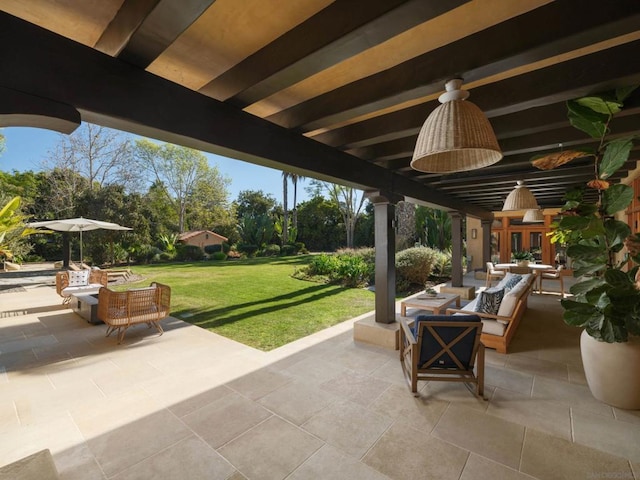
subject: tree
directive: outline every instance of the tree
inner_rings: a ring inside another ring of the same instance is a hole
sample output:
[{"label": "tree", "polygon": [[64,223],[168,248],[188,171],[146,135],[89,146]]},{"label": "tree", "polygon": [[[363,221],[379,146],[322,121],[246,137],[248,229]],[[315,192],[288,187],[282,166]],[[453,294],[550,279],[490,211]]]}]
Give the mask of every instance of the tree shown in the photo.
[{"label": "tree", "polygon": [[136,161],[141,168],[151,174],[156,183],[156,188],[165,195],[172,208],[176,212],[178,220],[178,231],[181,233],[188,229],[187,214],[203,208],[209,208],[213,205],[226,206],[227,200],[227,187],[229,180],[221,175],[216,167],[209,166],[206,158],[201,152],[184,147],[170,144],[158,145],[148,140],[138,140],[135,145],[134,153]]},{"label": "tree", "polygon": [[451,247],[451,219],[448,213],[444,211],[422,206],[418,206],[416,210],[416,228],[419,233],[420,241],[427,246],[439,249],[444,251]]},{"label": "tree", "polygon": [[336,204],[341,212],[346,232],[346,244],[347,248],[353,248],[356,224],[365,201],[364,192],[350,187],[313,180],[311,183],[311,191],[317,195],[326,190],[330,200]]},{"label": "tree", "polygon": [[131,148],[128,138],[119,132],[89,123],[84,123],[70,135],[61,135],[58,143],[42,162],[42,169],[46,171],[56,170],[67,170],[88,179],[87,188],[91,190],[110,184],[117,183],[133,188],[141,180],[136,168],[130,168],[131,162]]},{"label": "tree", "polygon": [[275,198],[270,194],[266,194],[261,190],[244,190],[239,192],[238,196],[235,202],[234,201],[237,218],[240,219],[247,215],[272,215],[275,213],[277,202]]},{"label": "tree", "polygon": [[339,209],[335,203],[326,199],[321,196],[314,196],[313,198],[300,204],[298,210],[298,240],[304,243],[307,249],[314,251],[335,251],[341,244],[340,239],[344,230],[341,220],[341,214]]}]

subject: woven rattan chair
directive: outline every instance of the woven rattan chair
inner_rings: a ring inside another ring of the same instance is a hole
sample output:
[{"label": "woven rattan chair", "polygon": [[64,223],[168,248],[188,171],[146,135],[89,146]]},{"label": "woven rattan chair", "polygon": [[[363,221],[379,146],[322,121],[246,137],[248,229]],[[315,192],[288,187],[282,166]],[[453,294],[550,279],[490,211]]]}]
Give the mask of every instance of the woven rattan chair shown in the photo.
[{"label": "woven rattan chair", "polygon": [[[400,361],[405,378],[412,393],[417,396],[417,381],[449,381],[469,383],[476,385],[476,394],[484,399],[484,346],[480,341],[483,323],[477,315],[457,315],[453,316],[437,315],[418,315],[412,329],[405,318],[400,318]],[[474,374],[474,366],[478,372]]]},{"label": "woven rattan chair", "polygon": [[115,291],[108,288],[100,288],[98,303],[98,318],[108,325],[106,336],[110,336],[113,332],[117,331],[118,345],[123,341],[127,329],[133,325],[144,323],[150,327],[154,326],[162,336],[163,330],[159,322],[169,315],[171,290],[169,286],[153,282],[150,287],[140,288],[123,291]]},{"label": "woven rattan chair", "polygon": [[[62,271],[56,273],[56,291],[63,299],[63,304],[69,304],[72,295],[77,294],[93,294],[98,293],[99,289],[108,285],[108,275],[106,271],[94,269],[95,270],[88,270]],[[80,283],[69,281],[78,271],[84,273],[85,271],[85,279]]]}]

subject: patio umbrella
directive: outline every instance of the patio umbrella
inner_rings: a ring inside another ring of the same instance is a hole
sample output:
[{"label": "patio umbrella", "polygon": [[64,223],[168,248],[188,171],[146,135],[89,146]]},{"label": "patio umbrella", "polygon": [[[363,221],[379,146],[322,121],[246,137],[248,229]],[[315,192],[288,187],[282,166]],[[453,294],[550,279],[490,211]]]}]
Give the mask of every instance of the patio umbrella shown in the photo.
[{"label": "patio umbrella", "polygon": [[100,229],[115,230],[132,230],[131,228],[122,226],[115,223],[89,219],[80,217],[76,218],[55,220],[35,222],[28,223],[27,226],[33,228],[44,228],[57,231],[68,232],[80,232],[80,263],[82,264],[83,260],[82,247],[82,233],[85,231]]}]

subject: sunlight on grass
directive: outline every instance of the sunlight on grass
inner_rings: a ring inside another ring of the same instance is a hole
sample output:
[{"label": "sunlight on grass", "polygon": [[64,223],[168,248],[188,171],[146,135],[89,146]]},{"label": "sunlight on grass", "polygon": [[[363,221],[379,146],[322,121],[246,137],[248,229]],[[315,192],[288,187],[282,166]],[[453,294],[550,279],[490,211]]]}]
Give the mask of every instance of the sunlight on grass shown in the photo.
[{"label": "sunlight on grass", "polygon": [[172,316],[253,347],[267,351],[374,309],[374,294],[366,289],[347,289],[334,285],[319,284],[295,279],[291,277],[295,269],[308,262],[309,256],[249,259],[236,261],[183,263],[141,266],[133,267],[133,272],[145,277],[135,286],[146,285],[153,281],[164,283],[172,287]]}]

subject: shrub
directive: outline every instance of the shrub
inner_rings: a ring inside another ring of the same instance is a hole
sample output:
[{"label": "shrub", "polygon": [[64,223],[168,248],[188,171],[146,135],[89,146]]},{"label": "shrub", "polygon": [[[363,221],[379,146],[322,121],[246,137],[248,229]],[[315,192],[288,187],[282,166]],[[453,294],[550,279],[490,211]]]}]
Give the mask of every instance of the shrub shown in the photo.
[{"label": "shrub", "polygon": [[193,245],[182,244],[178,244],[177,249],[176,260],[181,261],[193,261],[202,260],[204,257],[204,251],[199,246]]},{"label": "shrub", "polygon": [[304,254],[308,254],[309,253],[304,243],[302,242],[295,242],[294,244],[296,248],[296,254],[300,253]]},{"label": "shrub", "polygon": [[360,287],[366,285],[370,280],[373,274],[374,267],[373,263],[369,263],[361,256],[353,251],[343,251],[337,254],[321,254],[313,256],[310,263],[302,274],[307,276],[324,277],[329,281],[335,283],[339,283],[348,287]]},{"label": "shrub", "polygon": [[281,249],[279,245],[275,244],[269,244],[264,247],[261,253],[261,256],[267,257],[271,257],[280,255],[280,253]]},{"label": "shrub", "polygon": [[339,261],[337,256],[322,253],[318,255],[313,256],[311,261],[308,267],[308,273],[311,275],[331,275],[332,272],[337,271]]},{"label": "shrub", "polygon": [[251,257],[255,256],[256,252],[257,252],[259,247],[257,245],[253,244],[238,244],[237,249],[240,253],[244,253],[245,254],[249,257]]},{"label": "shrub", "polygon": [[281,255],[285,256],[289,256],[297,254],[297,249],[295,245],[288,244],[282,246],[280,251]]},{"label": "shrub", "polygon": [[45,258],[39,255],[35,254],[29,254],[22,256],[22,261],[25,262],[44,262]]},{"label": "shrub", "polygon": [[[450,250],[446,251],[434,250],[434,262],[432,268],[431,275],[439,277],[450,277],[452,269],[452,255]],[[463,257],[463,263],[466,261]]]},{"label": "shrub", "polygon": [[134,248],[130,249],[130,254],[134,261],[138,263],[149,263],[154,261],[156,262],[160,260],[160,256],[161,250],[154,246],[146,244],[140,245]]},{"label": "shrub", "polygon": [[161,252],[158,257],[158,260],[164,262],[168,262],[174,259],[175,258],[175,254],[170,252]]},{"label": "shrub", "polygon": [[398,291],[407,291],[411,285],[418,285],[422,287],[430,277],[432,273],[433,266],[438,257],[438,251],[427,247],[414,247],[401,251],[396,256],[396,286]]},{"label": "shrub", "polygon": [[345,286],[350,287],[360,287],[367,284],[371,273],[371,265],[367,264],[365,260],[360,256],[346,255],[338,256],[338,266],[337,270],[331,277]]},{"label": "shrub", "polygon": [[224,260],[227,258],[227,254],[221,251],[212,254],[211,259],[214,260],[219,261]]},{"label": "shrub", "polygon": [[222,252],[222,245],[220,244],[215,244],[213,245],[206,245],[204,248],[204,252],[210,255],[215,253]]}]

